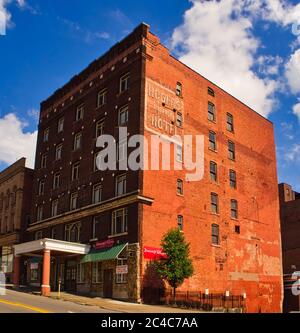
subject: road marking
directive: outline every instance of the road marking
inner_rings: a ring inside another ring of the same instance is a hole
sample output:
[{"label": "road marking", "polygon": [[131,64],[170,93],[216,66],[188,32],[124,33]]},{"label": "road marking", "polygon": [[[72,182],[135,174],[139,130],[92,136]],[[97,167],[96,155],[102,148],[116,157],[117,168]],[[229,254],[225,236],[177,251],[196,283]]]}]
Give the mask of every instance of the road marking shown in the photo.
[{"label": "road marking", "polygon": [[51,313],[50,311],[40,308],[20,303],[13,302],[1,299],[0,298],[0,303],[13,306],[19,307],[31,310],[36,312],[43,313]]}]

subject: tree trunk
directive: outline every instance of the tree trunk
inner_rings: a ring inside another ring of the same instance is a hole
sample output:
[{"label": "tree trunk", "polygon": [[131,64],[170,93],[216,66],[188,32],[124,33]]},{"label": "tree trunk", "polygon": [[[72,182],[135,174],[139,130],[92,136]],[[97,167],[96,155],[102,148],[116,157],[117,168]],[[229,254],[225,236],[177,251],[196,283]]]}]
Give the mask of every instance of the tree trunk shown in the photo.
[{"label": "tree trunk", "polygon": [[176,304],[176,287],[173,287],[173,294],[174,304]]}]

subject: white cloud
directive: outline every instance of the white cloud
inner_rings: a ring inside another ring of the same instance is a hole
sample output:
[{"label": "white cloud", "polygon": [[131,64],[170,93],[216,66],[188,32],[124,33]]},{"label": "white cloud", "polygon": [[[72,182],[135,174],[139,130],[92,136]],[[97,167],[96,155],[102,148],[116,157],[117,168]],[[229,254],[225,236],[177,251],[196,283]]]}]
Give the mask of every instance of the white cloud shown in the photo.
[{"label": "white cloud", "polygon": [[[285,0],[228,0],[216,1],[191,0],[193,6],[185,12],[183,24],[174,30],[172,38],[172,48],[180,55],[179,59],[238,98],[261,114],[267,117],[276,105],[275,93],[282,89],[282,82],[279,78],[280,69],[283,65],[283,59],[275,55],[265,55],[259,59],[257,53],[263,46],[258,38],[254,36],[253,30],[254,23],[259,20],[267,24],[272,22],[284,27],[291,25],[292,34],[292,24],[300,23],[300,4],[294,5]],[[259,66],[258,71],[254,71],[255,66]]]},{"label": "white cloud", "polygon": [[300,144],[295,144],[287,150],[284,155],[284,159],[288,162],[299,162],[300,160]]},{"label": "white cloud", "polygon": [[261,42],[251,34],[252,24],[251,19],[242,14],[241,2],[236,0],[210,1],[205,2],[193,0],[193,6],[185,13],[183,25],[175,29],[172,40],[174,49],[181,52],[180,60],[187,64],[209,79],[219,85],[224,89],[238,98],[261,114],[267,116],[272,110],[274,103],[274,99],[273,95],[277,87],[276,81],[270,78],[261,79],[252,69],[255,64],[255,55]]},{"label": "white cloud", "polygon": [[293,107],[293,111],[294,115],[295,115],[299,118],[298,119],[300,123],[300,101],[299,99],[299,103],[298,103]]},{"label": "white cloud", "polygon": [[27,161],[27,167],[34,167],[34,160],[36,145],[37,135],[37,131],[32,132],[25,132],[24,129],[27,124],[19,119],[15,114],[11,113],[0,119],[0,162],[7,164],[13,163],[17,160],[22,157],[26,157]]},{"label": "white cloud", "polygon": [[285,74],[288,81],[288,84],[293,94],[294,93],[300,93],[300,49],[297,49],[291,56],[287,64],[286,65],[286,72]]},{"label": "white cloud", "polygon": [[32,108],[31,110],[30,108],[27,112],[27,115],[33,119],[34,121],[38,122],[39,118],[39,110]]}]

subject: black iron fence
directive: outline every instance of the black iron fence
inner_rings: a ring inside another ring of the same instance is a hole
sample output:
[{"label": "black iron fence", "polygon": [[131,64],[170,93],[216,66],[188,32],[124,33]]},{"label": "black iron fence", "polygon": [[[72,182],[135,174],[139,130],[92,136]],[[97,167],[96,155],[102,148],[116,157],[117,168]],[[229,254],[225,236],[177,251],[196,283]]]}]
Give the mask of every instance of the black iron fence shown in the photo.
[{"label": "black iron fence", "polygon": [[241,295],[232,295],[226,296],[220,293],[211,293],[207,295],[203,293],[199,292],[189,292],[177,291],[175,300],[172,290],[168,290],[148,288],[143,288],[143,299],[144,303],[153,304],[158,304],[162,305],[175,306],[190,309],[197,309],[207,311],[211,311],[215,310],[224,311],[245,312],[245,298]]}]

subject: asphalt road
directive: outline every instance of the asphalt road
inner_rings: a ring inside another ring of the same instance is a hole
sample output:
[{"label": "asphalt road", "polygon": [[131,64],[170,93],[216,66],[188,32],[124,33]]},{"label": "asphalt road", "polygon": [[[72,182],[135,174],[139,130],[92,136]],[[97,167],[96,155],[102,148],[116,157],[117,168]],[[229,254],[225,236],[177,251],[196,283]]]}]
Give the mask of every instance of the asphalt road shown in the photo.
[{"label": "asphalt road", "polygon": [[6,290],[6,295],[0,295],[0,317],[2,313],[109,313],[113,312],[98,307],[81,305],[70,302],[51,299],[43,297],[10,290]]}]

